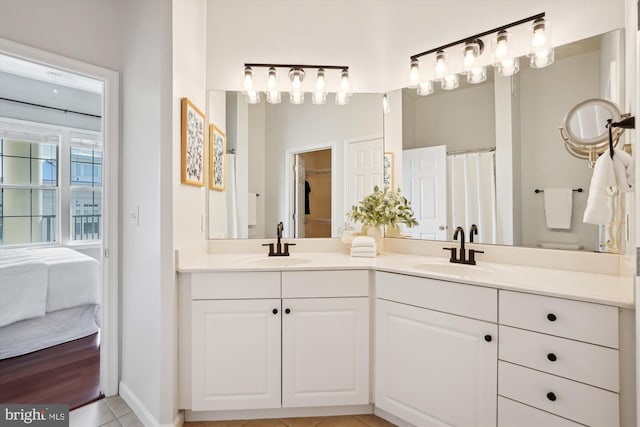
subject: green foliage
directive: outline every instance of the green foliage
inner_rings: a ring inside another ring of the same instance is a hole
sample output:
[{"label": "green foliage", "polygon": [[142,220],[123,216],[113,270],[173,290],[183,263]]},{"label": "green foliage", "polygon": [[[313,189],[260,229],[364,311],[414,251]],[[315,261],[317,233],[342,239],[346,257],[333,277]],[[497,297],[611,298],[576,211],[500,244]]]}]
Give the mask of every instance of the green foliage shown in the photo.
[{"label": "green foliage", "polygon": [[399,188],[395,191],[387,189],[380,190],[378,186],[374,186],[374,192],[364,197],[362,201],[358,204],[353,206],[347,216],[354,221],[370,226],[376,226],[388,225],[395,226],[399,224],[404,224],[410,227],[418,225],[409,201],[402,195]]}]

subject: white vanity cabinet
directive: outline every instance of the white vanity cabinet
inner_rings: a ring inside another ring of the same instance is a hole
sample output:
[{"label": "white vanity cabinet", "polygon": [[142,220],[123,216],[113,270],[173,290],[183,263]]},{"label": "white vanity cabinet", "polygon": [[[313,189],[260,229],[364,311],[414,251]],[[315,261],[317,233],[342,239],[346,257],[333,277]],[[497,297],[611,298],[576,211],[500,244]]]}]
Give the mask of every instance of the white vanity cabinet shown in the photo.
[{"label": "white vanity cabinet", "polygon": [[500,396],[498,407],[498,425],[502,427],[512,427],[514,420],[545,420],[545,425],[560,425],[615,426],[620,425],[619,338],[619,311],[617,307],[551,297],[501,290],[499,294],[499,345],[498,392]]},{"label": "white vanity cabinet", "polygon": [[363,405],[369,404],[369,272],[360,271],[312,271],[197,273],[181,275],[180,310],[181,407],[197,411],[243,410],[296,407]]},{"label": "white vanity cabinet", "polygon": [[376,276],[376,338],[375,401],[377,407],[416,426],[456,425],[461,426],[496,426],[497,324],[497,290],[488,288],[389,273],[379,272]]}]

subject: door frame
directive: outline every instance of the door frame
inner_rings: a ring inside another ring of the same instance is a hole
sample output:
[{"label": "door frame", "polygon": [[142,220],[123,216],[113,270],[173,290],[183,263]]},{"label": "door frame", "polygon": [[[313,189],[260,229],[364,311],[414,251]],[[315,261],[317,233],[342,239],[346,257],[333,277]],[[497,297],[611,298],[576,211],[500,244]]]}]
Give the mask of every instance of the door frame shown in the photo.
[{"label": "door frame", "polygon": [[107,185],[103,188],[104,214],[102,248],[102,291],[100,345],[100,389],[107,397],[118,393],[119,368],[118,303],[118,232],[119,194],[118,190],[119,128],[119,73],[114,71],[25,45],[0,37],[0,53],[5,54],[89,77],[104,82],[103,99],[103,114],[102,127],[104,150],[103,180]]},{"label": "door frame", "polygon": [[[283,221],[284,229],[288,231],[287,237],[291,239],[292,222],[292,214],[295,202],[293,191],[294,176],[293,167],[295,163],[295,155],[305,153],[329,149],[331,150],[331,166],[332,170],[331,189],[331,197],[333,202],[336,193],[337,185],[335,177],[335,173],[337,165],[336,147],[337,145],[335,141],[330,142],[306,145],[298,147],[287,148],[285,151],[284,165],[286,165],[285,172],[285,195],[283,208],[285,213],[285,218]],[[332,202],[331,215],[332,231],[332,237],[335,235],[334,230],[336,218],[338,218],[337,205]]]}]

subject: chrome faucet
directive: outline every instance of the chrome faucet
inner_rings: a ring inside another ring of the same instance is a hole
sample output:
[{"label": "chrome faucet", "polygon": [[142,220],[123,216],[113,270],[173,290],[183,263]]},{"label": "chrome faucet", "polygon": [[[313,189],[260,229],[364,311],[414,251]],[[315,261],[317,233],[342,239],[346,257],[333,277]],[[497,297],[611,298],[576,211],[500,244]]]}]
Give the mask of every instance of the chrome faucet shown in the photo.
[{"label": "chrome faucet", "polygon": [[[463,264],[476,265],[475,256],[476,253],[485,253],[482,251],[471,249],[468,250],[468,259],[467,256],[467,251],[465,247],[465,235],[463,227],[458,226],[455,231],[453,237],[454,240],[457,240],[460,235],[460,244],[459,253],[457,253],[458,249],[454,247],[448,248],[443,248],[443,250],[449,250],[451,254],[449,262],[453,263],[458,263]],[[477,227],[474,223],[471,228],[470,238],[472,243],[473,239],[473,233],[477,234]]]},{"label": "chrome faucet", "polygon": [[264,246],[269,246],[269,251],[268,256],[290,256],[289,249],[290,246],[294,246],[297,244],[289,243],[284,243],[284,253],[282,250],[282,245],[281,240],[284,226],[282,221],[277,224],[277,238],[276,249],[274,252],[274,243],[261,244]]}]

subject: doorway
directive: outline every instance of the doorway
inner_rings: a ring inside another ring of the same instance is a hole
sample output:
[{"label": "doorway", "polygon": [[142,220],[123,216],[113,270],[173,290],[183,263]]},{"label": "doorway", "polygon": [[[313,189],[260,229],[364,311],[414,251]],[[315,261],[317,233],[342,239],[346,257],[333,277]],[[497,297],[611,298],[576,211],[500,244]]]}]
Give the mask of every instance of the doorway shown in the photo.
[{"label": "doorway", "polygon": [[293,188],[295,188],[294,195],[293,228],[296,238],[309,237],[307,238],[331,237],[332,229],[332,150],[328,148],[294,154],[294,179]]}]

